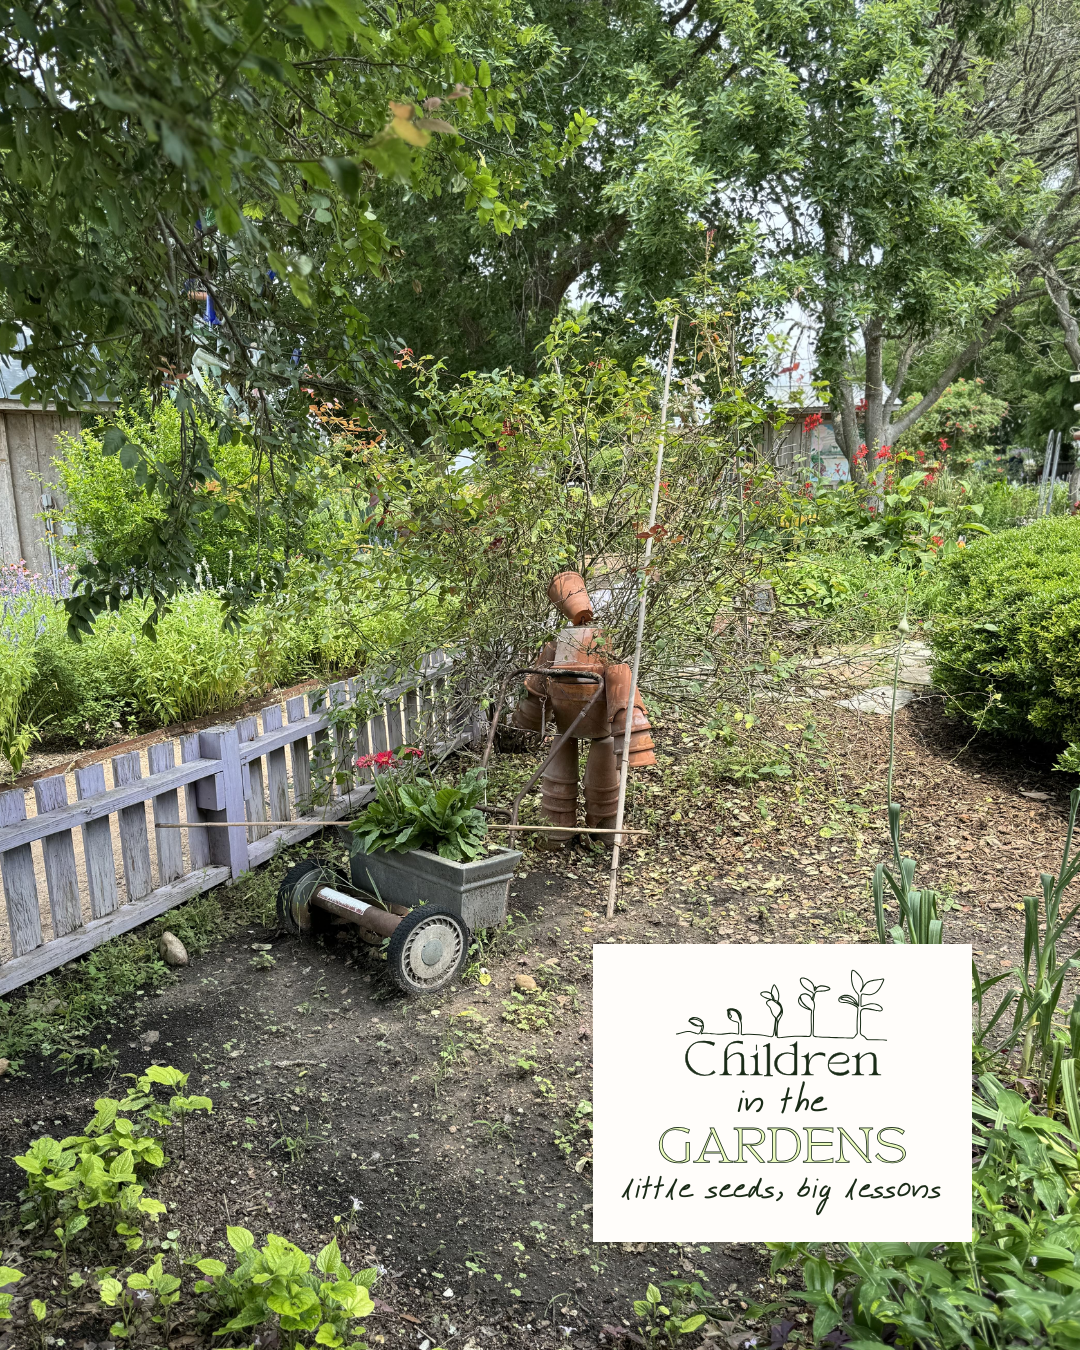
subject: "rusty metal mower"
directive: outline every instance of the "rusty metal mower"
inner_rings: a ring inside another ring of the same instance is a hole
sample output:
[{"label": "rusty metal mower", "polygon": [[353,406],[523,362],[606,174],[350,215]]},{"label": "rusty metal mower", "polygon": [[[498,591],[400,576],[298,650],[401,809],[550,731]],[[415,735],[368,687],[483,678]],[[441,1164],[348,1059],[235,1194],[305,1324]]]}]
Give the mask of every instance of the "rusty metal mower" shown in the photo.
[{"label": "rusty metal mower", "polygon": [[389,906],[372,897],[363,899],[340,888],[344,880],[336,870],[312,861],[293,866],[285,875],[278,892],[277,911],[281,927],[297,936],[311,932],[313,909],[355,924],[363,933],[377,939],[388,938],[387,963],[392,980],[408,995],[435,993],[453,980],[464,962],[472,937],[464,918],[445,907],[424,903],[410,910],[398,905]]}]

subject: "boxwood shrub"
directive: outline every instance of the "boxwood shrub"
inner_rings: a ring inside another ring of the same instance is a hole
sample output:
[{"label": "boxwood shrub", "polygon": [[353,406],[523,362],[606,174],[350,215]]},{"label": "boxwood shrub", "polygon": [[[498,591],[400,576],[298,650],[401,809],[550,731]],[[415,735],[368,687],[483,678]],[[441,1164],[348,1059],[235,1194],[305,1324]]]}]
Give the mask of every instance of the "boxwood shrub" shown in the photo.
[{"label": "boxwood shrub", "polygon": [[933,599],[934,680],[972,725],[1011,736],[1057,743],[1080,740],[1080,517],[1056,517],[984,537],[945,561],[936,574]]}]

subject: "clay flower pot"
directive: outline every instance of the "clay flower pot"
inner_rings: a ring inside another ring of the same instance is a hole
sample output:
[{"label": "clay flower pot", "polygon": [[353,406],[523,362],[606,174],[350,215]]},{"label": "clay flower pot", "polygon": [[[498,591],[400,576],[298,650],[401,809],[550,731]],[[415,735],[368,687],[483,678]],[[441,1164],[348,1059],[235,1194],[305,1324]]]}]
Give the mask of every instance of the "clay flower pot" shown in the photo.
[{"label": "clay flower pot", "polygon": [[573,625],[578,626],[587,623],[593,618],[594,610],[581,574],[571,571],[556,574],[548,588],[547,595],[556,607]]},{"label": "clay flower pot", "polygon": [[[607,710],[615,743],[616,762],[621,762],[632,673],[630,666],[625,664],[609,665],[606,675]],[[655,764],[654,744],[650,735],[651,727],[640,691],[635,689],[635,694],[631,733],[629,763],[632,768]]]}]

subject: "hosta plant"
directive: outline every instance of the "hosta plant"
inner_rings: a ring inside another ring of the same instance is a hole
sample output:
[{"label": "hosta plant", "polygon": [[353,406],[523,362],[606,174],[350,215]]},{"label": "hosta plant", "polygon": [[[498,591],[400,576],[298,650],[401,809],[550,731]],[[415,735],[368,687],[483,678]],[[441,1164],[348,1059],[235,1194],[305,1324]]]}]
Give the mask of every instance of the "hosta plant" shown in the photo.
[{"label": "hosta plant", "polygon": [[376,797],[350,826],[356,837],[356,847],[368,854],[375,851],[400,852],[423,848],[451,861],[471,861],[484,850],[487,821],[477,806],[484,799],[485,777],[483,770],[471,769],[454,784],[440,784],[433,774],[422,776],[419,767],[419,752],[405,748],[400,757],[387,752],[358,761],[358,767],[374,767]]}]

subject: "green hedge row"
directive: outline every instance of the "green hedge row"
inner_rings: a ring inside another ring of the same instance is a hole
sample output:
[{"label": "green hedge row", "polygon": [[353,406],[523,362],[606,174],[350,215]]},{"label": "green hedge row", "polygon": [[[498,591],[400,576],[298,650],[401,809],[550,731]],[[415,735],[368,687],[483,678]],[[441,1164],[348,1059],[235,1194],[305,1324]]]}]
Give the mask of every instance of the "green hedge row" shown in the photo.
[{"label": "green hedge row", "polygon": [[1057,517],[982,538],[942,564],[932,589],[934,680],[973,726],[1014,736],[1057,744],[1080,740],[1080,517]]}]

